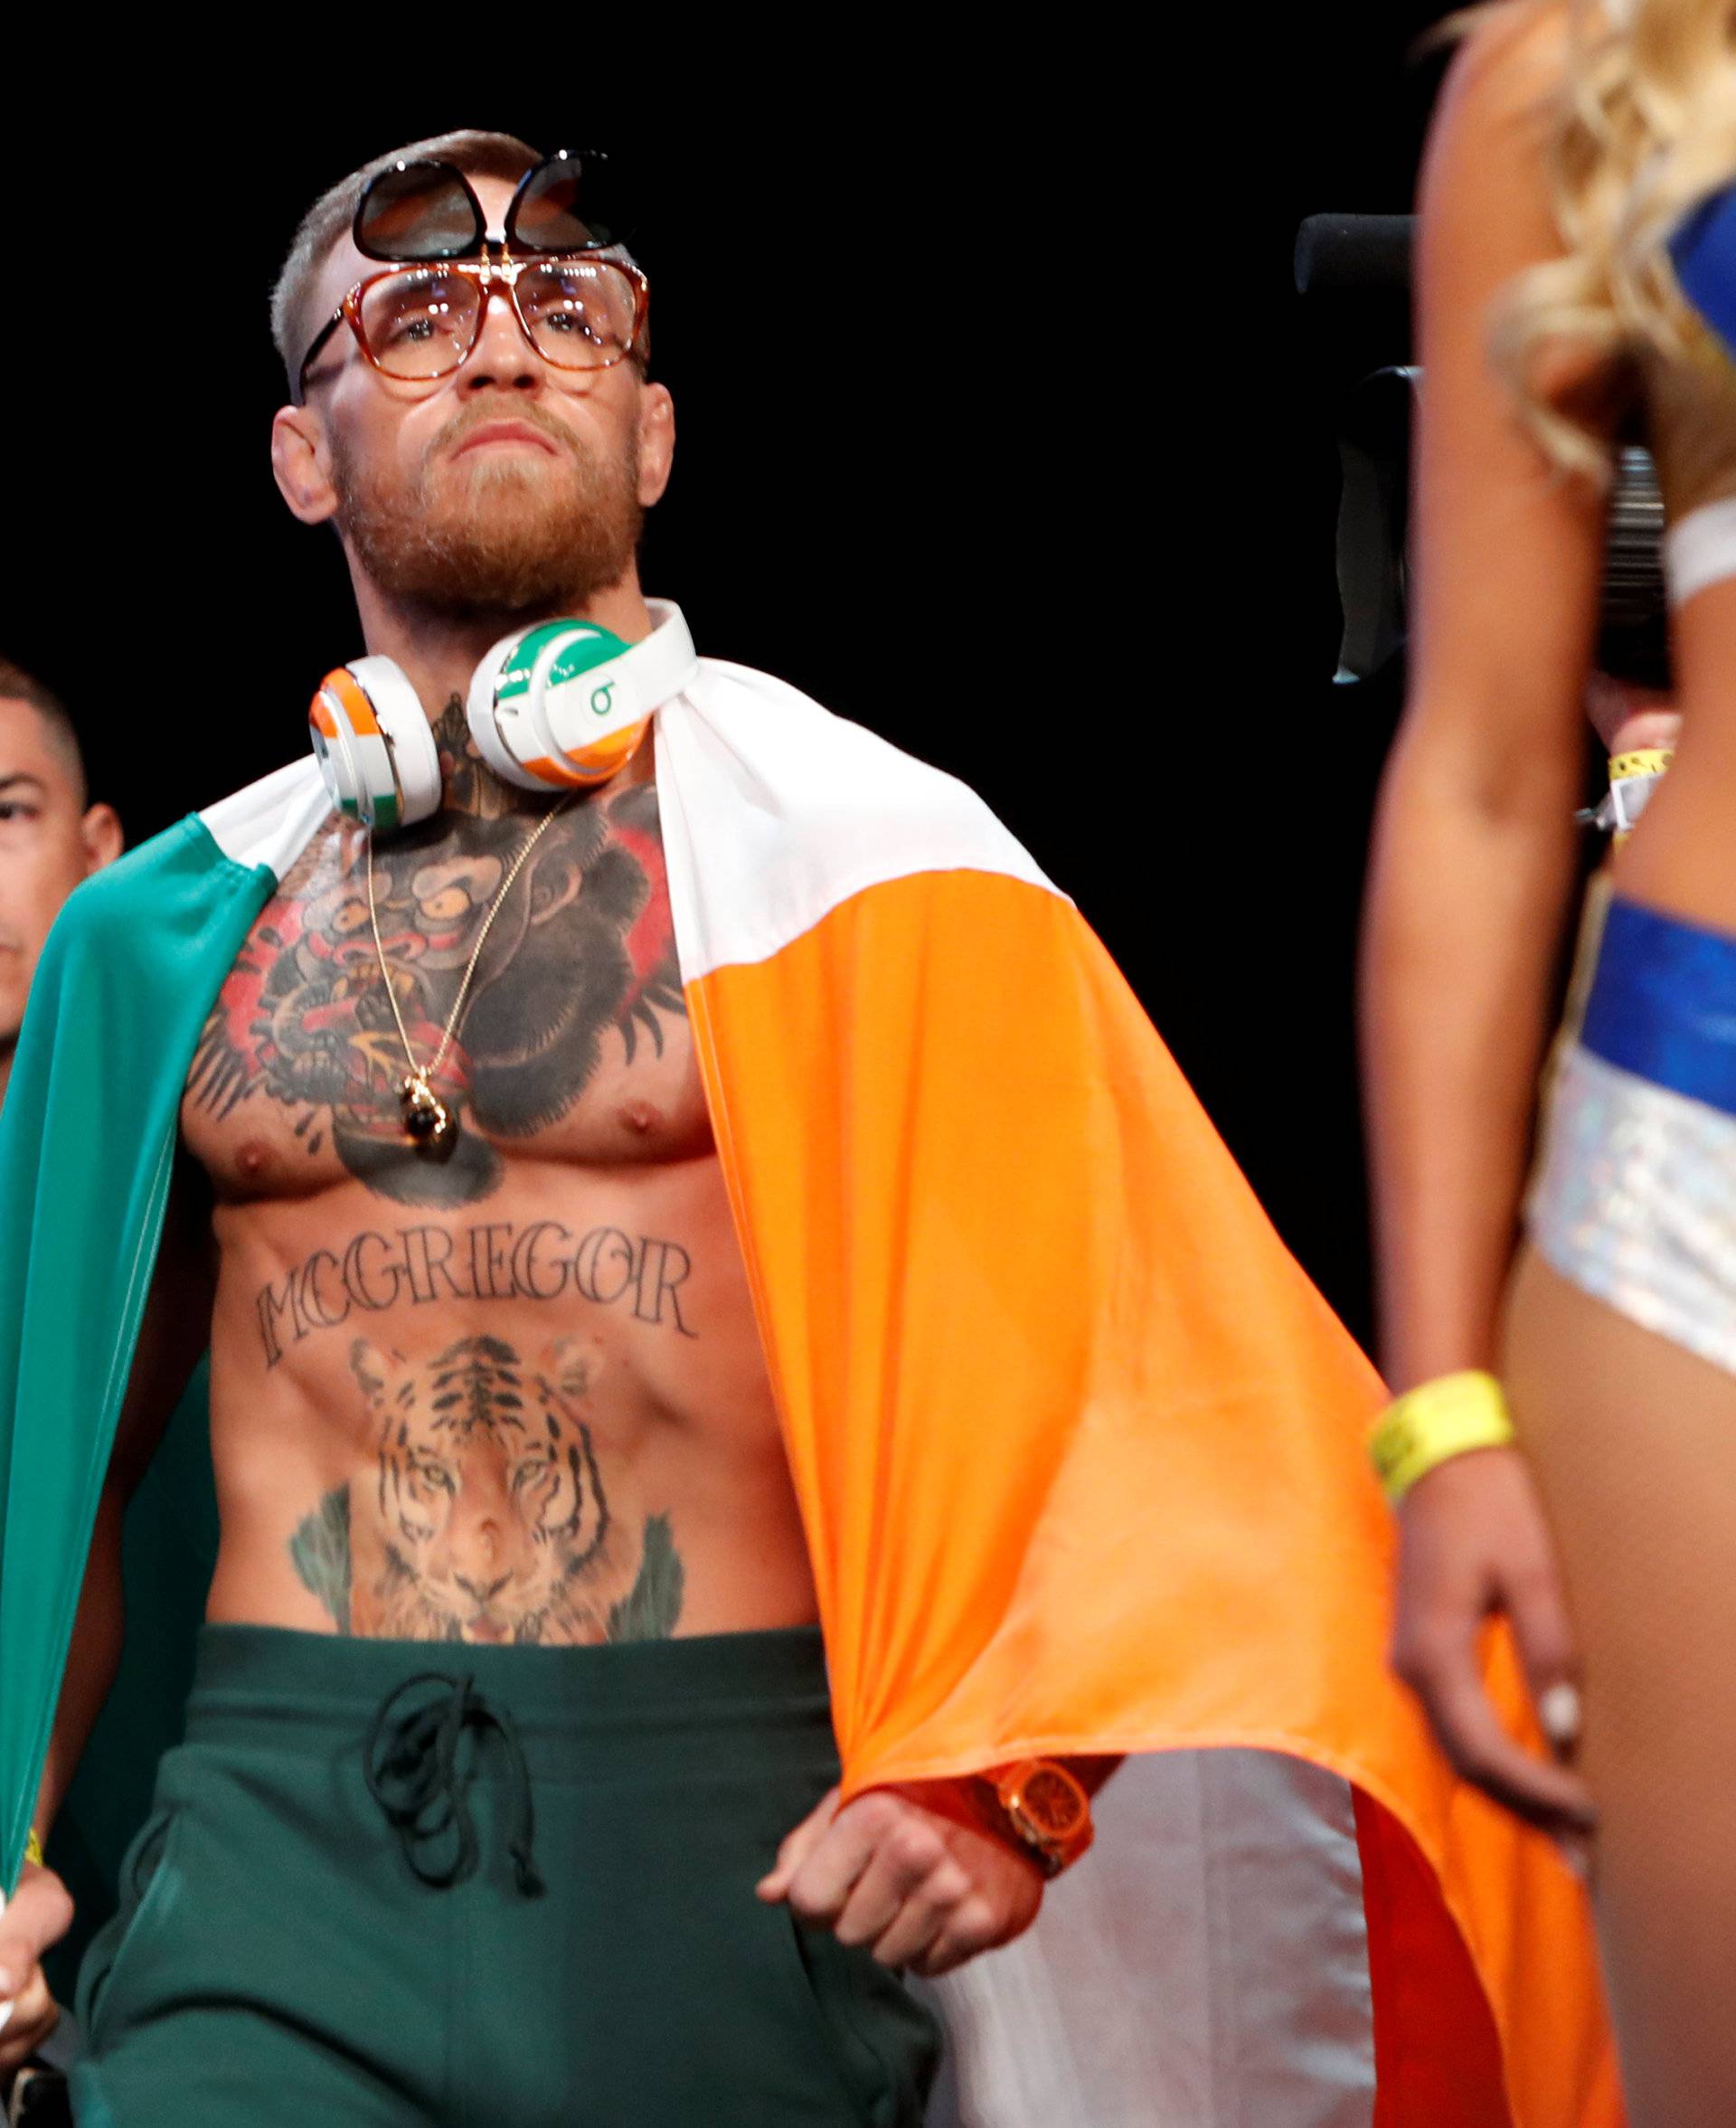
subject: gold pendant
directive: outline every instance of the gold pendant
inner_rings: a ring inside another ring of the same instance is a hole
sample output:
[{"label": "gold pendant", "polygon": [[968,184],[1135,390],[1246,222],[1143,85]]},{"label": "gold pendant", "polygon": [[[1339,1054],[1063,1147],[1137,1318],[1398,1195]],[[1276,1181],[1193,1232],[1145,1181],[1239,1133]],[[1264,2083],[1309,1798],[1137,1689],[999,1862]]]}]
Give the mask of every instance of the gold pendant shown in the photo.
[{"label": "gold pendant", "polygon": [[457,1125],[448,1107],[436,1095],[424,1073],[419,1070],[409,1074],[401,1082],[398,1091],[406,1133],[420,1145],[434,1149],[442,1149],[456,1135]]}]

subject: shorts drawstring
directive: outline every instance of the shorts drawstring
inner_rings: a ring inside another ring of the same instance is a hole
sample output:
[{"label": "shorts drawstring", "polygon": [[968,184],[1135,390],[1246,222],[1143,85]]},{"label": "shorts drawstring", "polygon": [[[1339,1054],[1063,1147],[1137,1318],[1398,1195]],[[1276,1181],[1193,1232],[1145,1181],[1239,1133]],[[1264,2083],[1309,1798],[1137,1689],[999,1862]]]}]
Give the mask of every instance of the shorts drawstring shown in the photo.
[{"label": "shorts drawstring", "polygon": [[[400,1839],[409,1867],[421,1882],[435,1888],[450,1888],[476,1873],[479,1840],[465,1798],[470,1774],[458,1764],[459,1742],[465,1729],[496,1731],[508,1754],[514,1819],[508,1847],[519,1891],[525,1896],[541,1896],[546,1888],[533,1860],[534,1816],[530,1774],[524,1747],[509,1712],[491,1706],[470,1679],[428,1671],[409,1678],[386,1696],[374,1717],[365,1747],[363,1769],[369,1791]],[[385,1736],[398,1701],[419,1687],[444,1687],[437,1698],[398,1717],[391,1737]],[[453,1834],[456,1851],[448,1866],[429,1865],[417,1850]]]}]

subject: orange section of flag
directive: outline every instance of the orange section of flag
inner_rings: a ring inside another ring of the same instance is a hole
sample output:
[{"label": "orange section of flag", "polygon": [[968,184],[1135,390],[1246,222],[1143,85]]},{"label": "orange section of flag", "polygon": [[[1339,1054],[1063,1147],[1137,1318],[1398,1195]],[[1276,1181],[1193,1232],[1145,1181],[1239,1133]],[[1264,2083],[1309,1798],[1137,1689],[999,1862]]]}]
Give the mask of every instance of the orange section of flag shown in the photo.
[{"label": "orange section of flag", "polygon": [[1392,1527],[1362,1449],[1382,1386],[1278,1239],[1119,973],[1070,903],[1004,875],[963,871],[913,875],[860,892],[769,960],[722,968],[688,985],[691,1012],[817,1580],[846,1790],[965,1772],[1024,1755],[1239,1744],[1293,1753],[1340,1773],[1402,1826],[1427,1868],[1387,1869],[1392,1912],[1370,1911],[1371,1940],[1390,1925],[1424,1962],[1408,1970],[1429,2013],[1385,2031],[1389,2068],[1414,2044],[1445,2062],[1487,2015],[1450,1969],[1464,1952],[1406,1915],[1445,1899],[1504,2036],[1507,2087],[1518,2128],[1590,2128],[1618,2120],[1581,1894],[1548,1849],[1458,1788],[1385,1665]]}]

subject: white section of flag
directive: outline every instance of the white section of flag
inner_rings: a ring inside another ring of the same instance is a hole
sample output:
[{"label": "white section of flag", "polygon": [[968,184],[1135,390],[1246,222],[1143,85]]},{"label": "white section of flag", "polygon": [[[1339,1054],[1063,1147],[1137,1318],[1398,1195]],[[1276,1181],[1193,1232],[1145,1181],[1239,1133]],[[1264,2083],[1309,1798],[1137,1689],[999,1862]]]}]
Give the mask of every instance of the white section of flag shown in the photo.
[{"label": "white section of flag", "polygon": [[224,856],[245,866],[268,865],[280,881],[334,807],[311,749],[301,757],[202,811],[199,817]]},{"label": "white section of flag", "polygon": [[700,680],[659,712],[655,731],[660,815],[682,976],[689,983],[722,966],[766,960],[813,928],[830,911],[867,887],[920,873],[965,869],[999,874],[1057,893],[1026,851],[967,786],[825,709],[784,682],[735,664],[702,658]]}]

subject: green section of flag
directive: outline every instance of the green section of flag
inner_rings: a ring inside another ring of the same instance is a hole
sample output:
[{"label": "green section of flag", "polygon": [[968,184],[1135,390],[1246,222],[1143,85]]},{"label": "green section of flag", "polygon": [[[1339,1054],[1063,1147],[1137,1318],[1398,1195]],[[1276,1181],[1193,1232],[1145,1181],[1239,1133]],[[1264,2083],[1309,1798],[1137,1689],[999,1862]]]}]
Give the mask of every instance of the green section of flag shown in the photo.
[{"label": "green section of flag", "polygon": [[7,1497],[0,1562],[0,1887],[14,1885],[48,1741],[99,1498],[156,1262],[175,1157],[179,1102],[202,1026],[250,925],[277,882],[269,866],[245,866],[226,858],[202,821],[190,818],[94,876],[73,893],[54,926],[38,968],[0,1123],[0,1470]]}]

